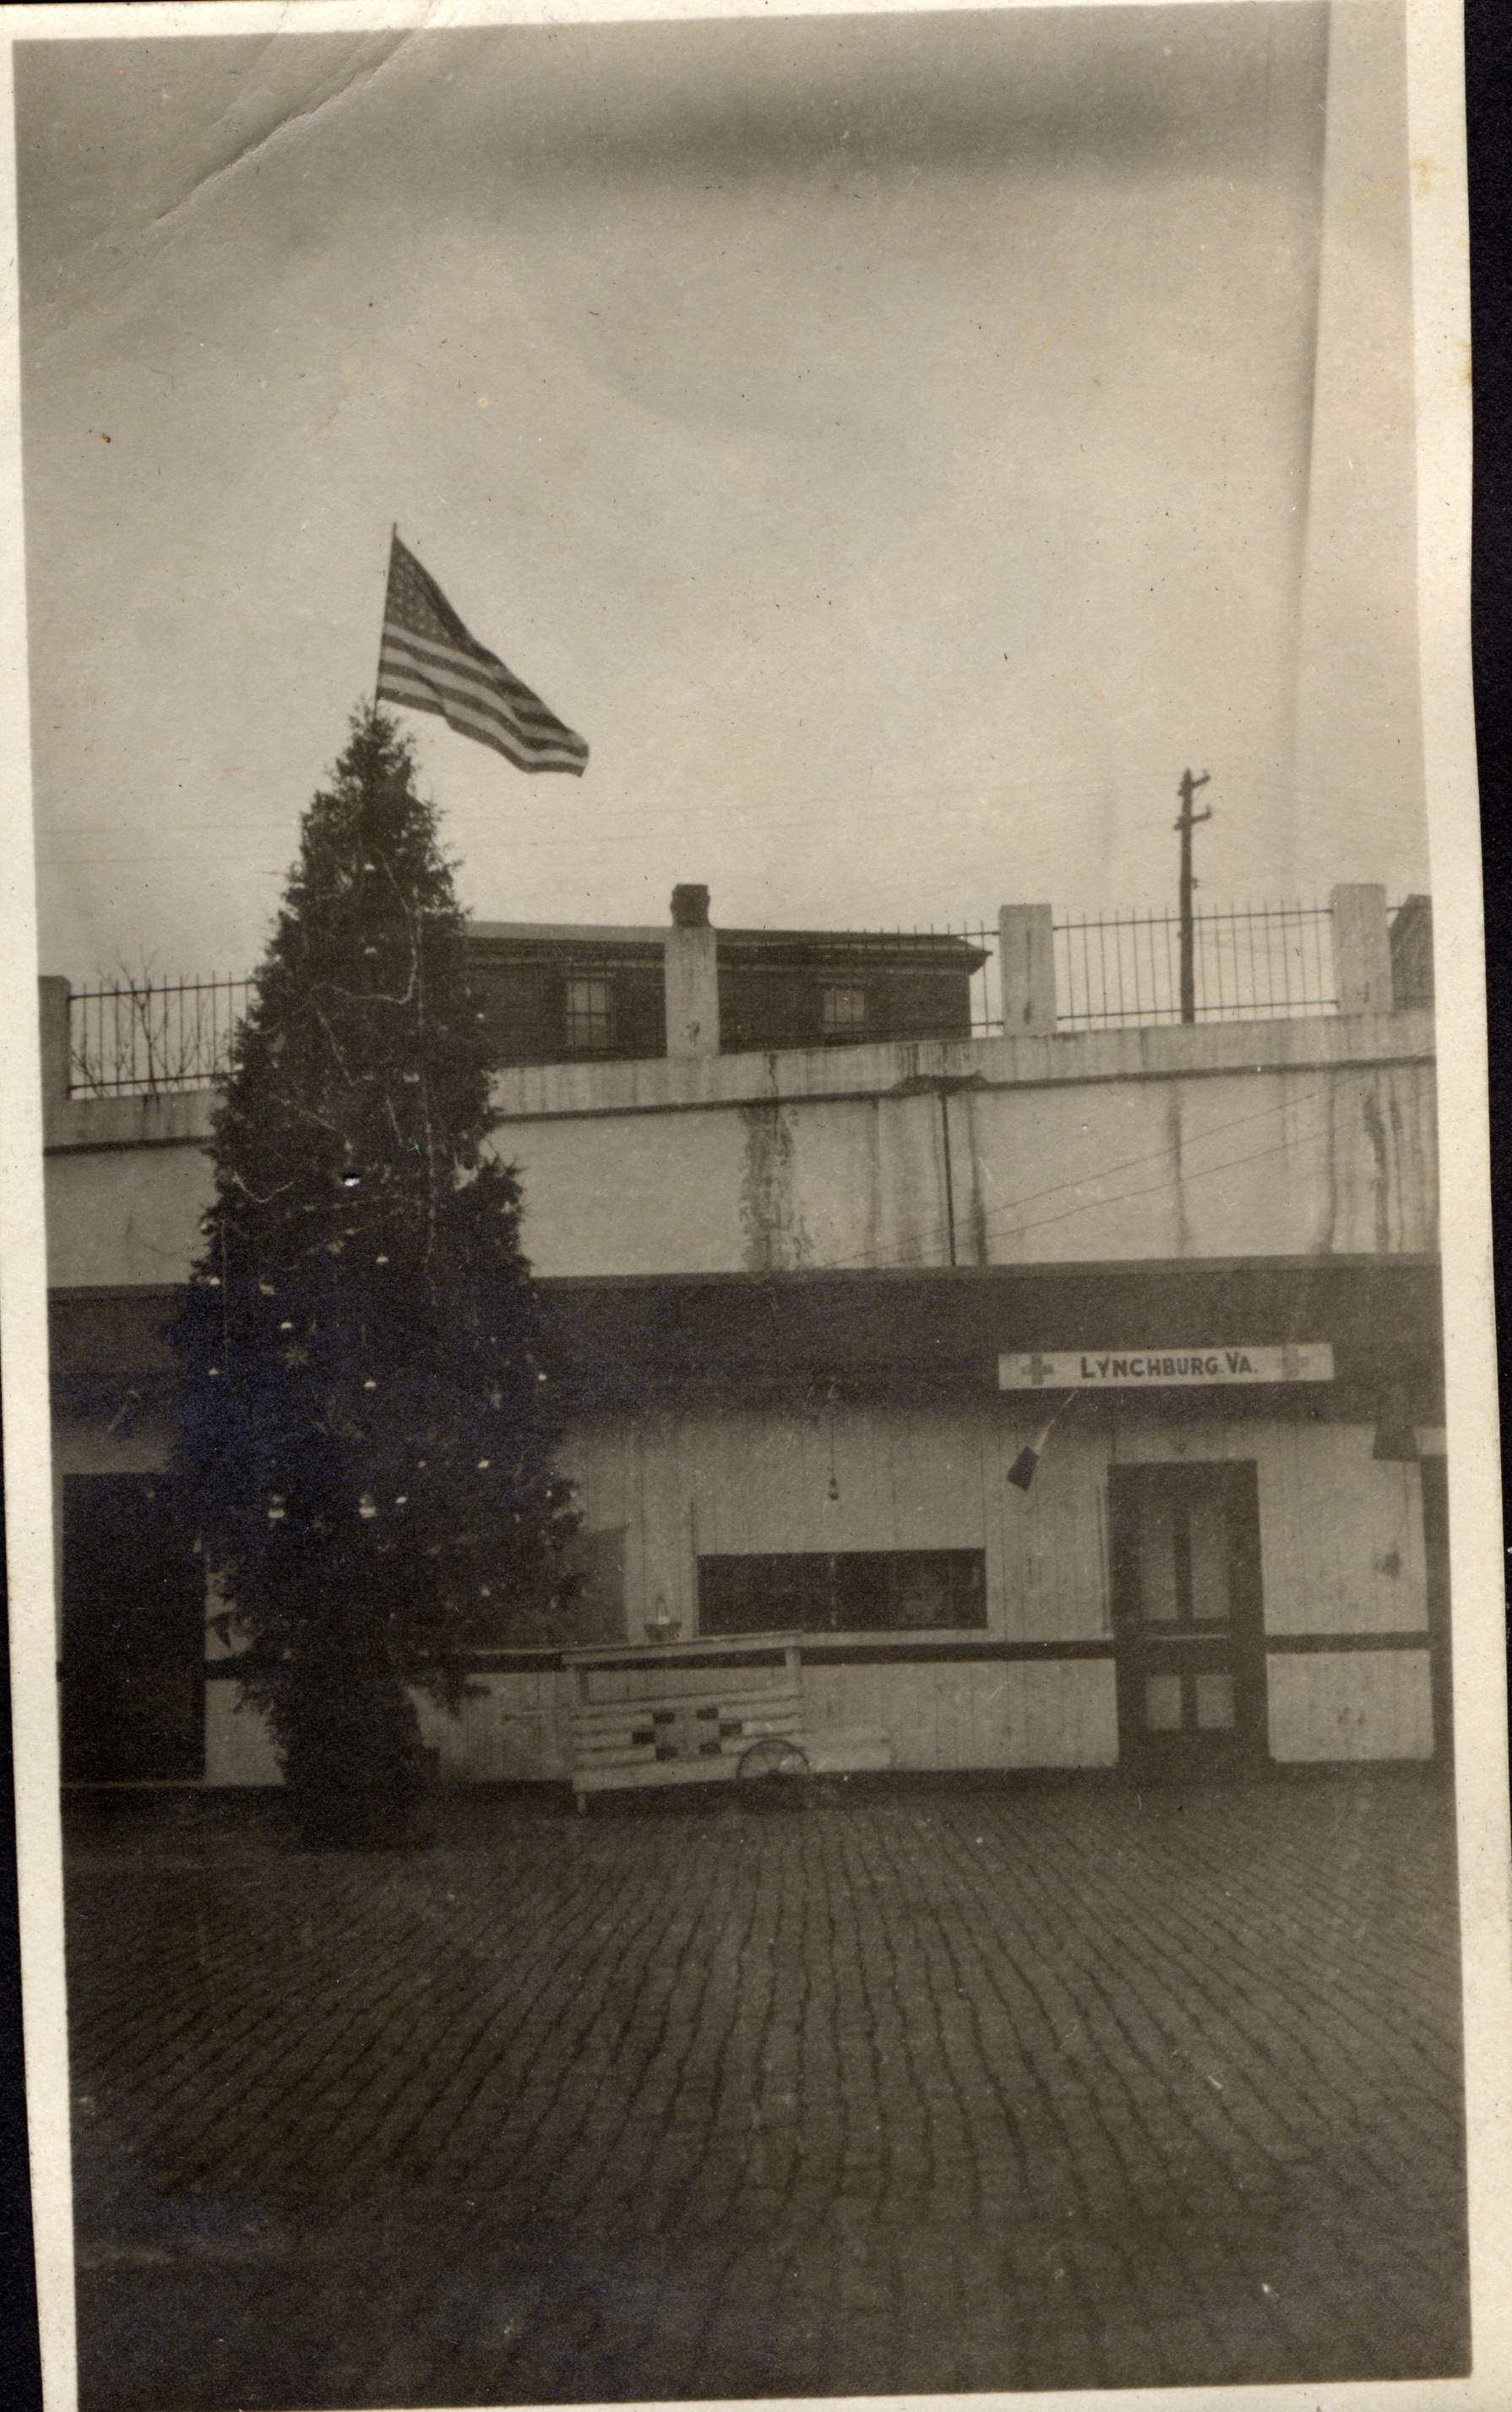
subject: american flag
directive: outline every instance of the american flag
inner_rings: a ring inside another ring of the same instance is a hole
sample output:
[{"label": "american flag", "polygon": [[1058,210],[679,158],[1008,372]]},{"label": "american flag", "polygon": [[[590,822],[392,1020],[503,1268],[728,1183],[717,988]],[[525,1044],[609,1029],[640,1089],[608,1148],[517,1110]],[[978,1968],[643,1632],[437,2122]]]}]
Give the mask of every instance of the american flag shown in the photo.
[{"label": "american flag", "polygon": [[588,744],[566,726],[489,650],[473,638],[435,583],[394,531],[393,535],[376,690],[378,698],[442,715],[452,728],[495,749],[523,772],[561,771],[580,775],[588,757]]}]

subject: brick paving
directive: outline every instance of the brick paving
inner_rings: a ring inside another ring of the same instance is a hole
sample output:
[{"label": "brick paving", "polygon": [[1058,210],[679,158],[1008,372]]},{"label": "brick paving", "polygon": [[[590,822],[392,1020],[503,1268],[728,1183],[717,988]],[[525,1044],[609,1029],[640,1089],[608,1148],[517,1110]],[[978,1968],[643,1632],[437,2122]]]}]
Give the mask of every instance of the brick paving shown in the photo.
[{"label": "brick paving", "polygon": [[434,1847],[408,1855],[308,1854],[290,1847],[267,1810],[190,1799],[73,1812],[68,1898],[84,2412],[813,2395],[1429,2376],[1468,2365],[1452,1801],[1437,1782],[1387,1772],[1196,1793],[893,1783],[773,1816],[685,1796],[576,1818],[550,1797],[457,1801]]}]

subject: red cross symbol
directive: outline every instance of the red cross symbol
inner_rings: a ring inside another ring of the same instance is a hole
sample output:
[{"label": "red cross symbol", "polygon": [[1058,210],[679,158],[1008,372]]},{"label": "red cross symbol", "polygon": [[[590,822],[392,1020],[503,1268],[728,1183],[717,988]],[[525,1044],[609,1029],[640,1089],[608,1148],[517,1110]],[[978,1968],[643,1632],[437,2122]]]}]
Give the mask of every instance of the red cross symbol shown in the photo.
[{"label": "red cross symbol", "polygon": [[1045,1358],[1036,1352],[1031,1356],[1028,1361],[1028,1369],[1032,1382],[1036,1387],[1042,1386],[1054,1370],[1053,1360]]}]

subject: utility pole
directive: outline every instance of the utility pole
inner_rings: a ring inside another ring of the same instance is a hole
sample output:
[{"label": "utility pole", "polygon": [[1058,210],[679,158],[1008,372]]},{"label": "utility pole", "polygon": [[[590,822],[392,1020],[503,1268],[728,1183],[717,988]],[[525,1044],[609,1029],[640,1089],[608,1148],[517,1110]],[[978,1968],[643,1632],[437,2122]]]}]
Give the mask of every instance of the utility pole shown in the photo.
[{"label": "utility pole", "polygon": [[1183,1023],[1194,1023],[1196,1016],[1193,890],[1196,884],[1193,874],[1192,833],[1195,828],[1212,817],[1211,807],[1194,814],[1193,803],[1196,791],[1211,780],[1208,772],[1195,777],[1189,768],[1183,773],[1178,791],[1182,813],[1174,826],[1181,837],[1180,885],[1180,948],[1181,1019]]}]

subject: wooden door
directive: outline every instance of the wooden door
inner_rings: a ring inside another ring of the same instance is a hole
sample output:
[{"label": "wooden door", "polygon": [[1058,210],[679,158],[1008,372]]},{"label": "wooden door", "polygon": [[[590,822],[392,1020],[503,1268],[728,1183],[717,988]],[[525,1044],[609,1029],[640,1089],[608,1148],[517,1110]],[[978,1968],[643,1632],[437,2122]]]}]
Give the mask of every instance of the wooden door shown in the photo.
[{"label": "wooden door", "polygon": [[1257,1490],[1254,1463],[1120,1466],[1109,1469],[1111,1563],[1121,1764],[1139,1779],[1199,1779],[1245,1773],[1264,1758],[1264,1672]]}]

